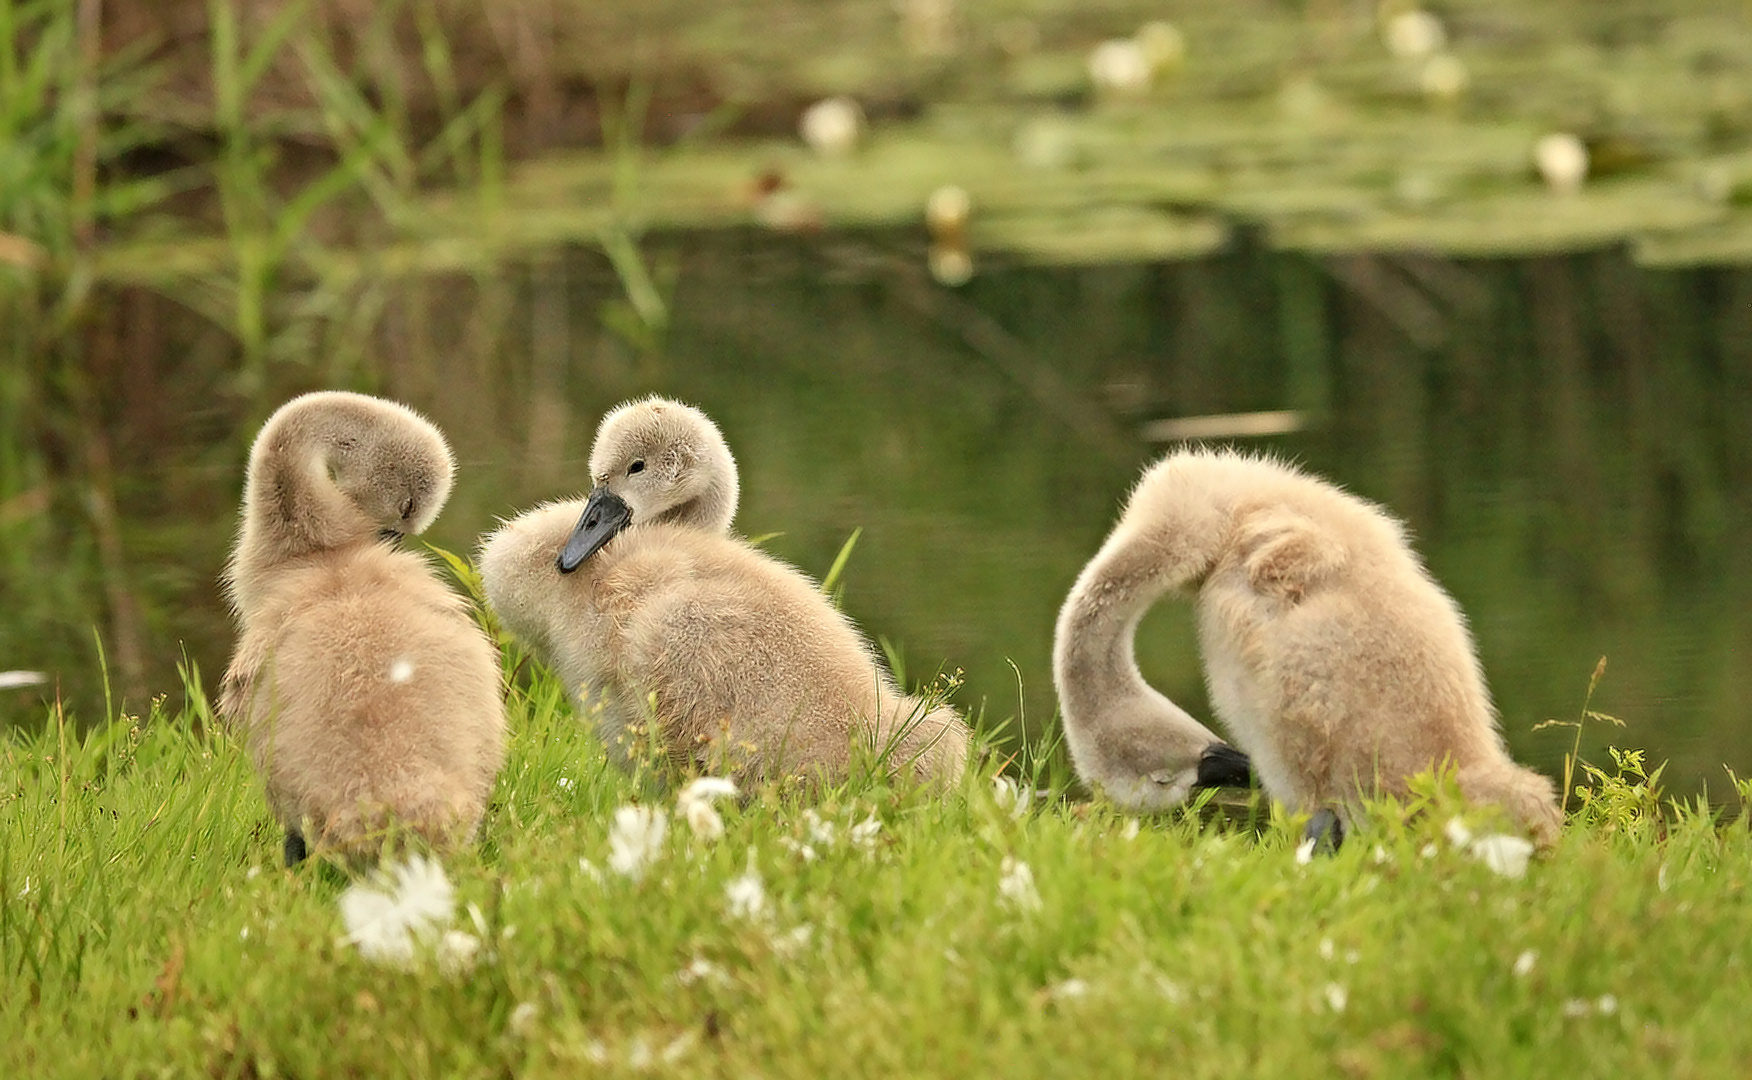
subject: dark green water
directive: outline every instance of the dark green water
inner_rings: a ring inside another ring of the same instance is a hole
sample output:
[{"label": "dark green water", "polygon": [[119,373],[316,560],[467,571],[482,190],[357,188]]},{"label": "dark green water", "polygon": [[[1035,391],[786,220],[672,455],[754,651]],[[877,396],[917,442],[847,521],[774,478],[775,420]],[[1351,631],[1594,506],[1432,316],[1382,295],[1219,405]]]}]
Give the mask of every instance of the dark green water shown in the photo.
[{"label": "dark green water", "polygon": [[[332,384],[393,394],[427,411],[450,435],[462,462],[458,490],[430,539],[464,549],[501,514],[588,486],[584,462],[597,416],[625,397],[657,391],[697,402],[720,421],[744,471],[740,529],[818,577],[854,528],[864,530],[849,568],[844,604],[868,632],[900,647],[913,680],[944,667],[966,671],[960,703],[995,721],[1021,713],[1037,735],[1054,713],[1048,662],[1053,616],[1076,574],[1110,527],[1129,483],[1164,448],[1143,441],[1139,427],[1161,417],[1297,408],[1311,423],[1300,433],[1245,442],[1295,459],[1406,517],[1431,568],[1469,613],[1510,741],[1521,758],[1555,772],[1571,733],[1529,731],[1540,719],[1575,716],[1597,658],[1611,665],[1593,704],[1626,720],[1610,740],[1668,760],[1675,790],[1726,794],[1724,764],[1752,773],[1752,367],[1752,270],[1646,271],[1613,252],[1531,262],[1456,262],[1410,257],[1301,258],[1249,248],[1198,263],[1082,269],[987,266],[964,289],[931,285],[913,235],[803,239],[733,233],[653,243],[678,270],[663,347],[641,352],[602,325],[621,288],[599,255],[575,250],[486,279],[397,286],[363,363],[332,357],[274,366],[264,389],[247,391],[218,334],[162,302],[133,300],[152,333],[124,367],[156,365],[141,392],[120,376],[104,400],[115,425],[127,558],[144,608],[148,687],[170,688],[180,641],[215,682],[230,636],[214,581],[233,525],[245,445],[262,418],[292,390]],[[51,667],[76,701],[93,701],[88,624],[16,603],[4,610],[7,667]],[[1147,620],[1138,647],[1146,675],[1197,714],[1207,715],[1188,609],[1167,603]],[[29,715],[28,693],[5,691],[7,716]]]}]

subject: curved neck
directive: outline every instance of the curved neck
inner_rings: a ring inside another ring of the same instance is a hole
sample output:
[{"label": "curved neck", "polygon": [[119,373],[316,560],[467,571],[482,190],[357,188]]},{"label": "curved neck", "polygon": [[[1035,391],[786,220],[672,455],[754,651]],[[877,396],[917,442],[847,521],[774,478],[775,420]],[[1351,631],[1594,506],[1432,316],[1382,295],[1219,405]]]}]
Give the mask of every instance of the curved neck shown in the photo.
[{"label": "curved neck", "polygon": [[654,516],[651,521],[681,525],[719,534],[728,533],[737,508],[738,494],[736,480],[714,475],[703,491],[686,501],[673,506]]},{"label": "curved neck", "polygon": [[1055,668],[1062,712],[1068,722],[1109,714],[1123,705],[1161,696],[1144,681],[1135,661],[1134,636],[1143,616],[1169,586],[1159,575],[1145,574],[1130,553],[1110,543],[1086,566],[1061,613],[1056,633]]},{"label": "curved neck", "polygon": [[241,608],[250,605],[249,584],[259,579],[261,571],[318,551],[376,539],[376,531],[329,477],[325,454],[300,439],[267,447],[252,461],[246,482],[241,530],[225,575],[235,603]]}]

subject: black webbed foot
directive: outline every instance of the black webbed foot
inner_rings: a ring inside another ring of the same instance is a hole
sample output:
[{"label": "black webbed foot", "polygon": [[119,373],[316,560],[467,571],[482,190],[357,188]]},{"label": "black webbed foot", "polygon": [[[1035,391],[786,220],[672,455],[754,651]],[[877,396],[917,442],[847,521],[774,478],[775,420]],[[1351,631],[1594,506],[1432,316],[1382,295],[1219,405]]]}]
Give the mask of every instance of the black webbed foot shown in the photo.
[{"label": "black webbed foot", "polygon": [[1327,855],[1335,853],[1343,843],[1345,832],[1343,824],[1336,812],[1329,808],[1321,808],[1312,815],[1304,831],[1304,841],[1312,840],[1314,854]]},{"label": "black webbed foot", "polygon": [[288,868],[295,867],[307,857],[308,852],[305,840],[298,831],[288,830],[286,834],[284,845],[284,858],[285,864]]}]

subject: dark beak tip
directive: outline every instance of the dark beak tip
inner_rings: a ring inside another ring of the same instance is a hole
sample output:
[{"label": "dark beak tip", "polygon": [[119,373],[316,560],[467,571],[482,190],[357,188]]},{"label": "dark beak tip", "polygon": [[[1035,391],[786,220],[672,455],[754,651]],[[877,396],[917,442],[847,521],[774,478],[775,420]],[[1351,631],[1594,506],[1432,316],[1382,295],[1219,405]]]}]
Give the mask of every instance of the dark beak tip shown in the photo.
[{"label": "dark beak tip", "polygon": [[1253,773],[1250,760],[1246,754],[1227,744],[1218,742],[1211,745],[1201,754],[1198,765],[1196,783],[1200,787],[1250,787],[1253,783]]},{"label": "dark beak tip", "polygon": [[603,487],[597,487],[590,495],[578,522],[556,559],[556,567],[561,574],[570,574],[601,549],[631,522],[631,508],[620,498]]}]

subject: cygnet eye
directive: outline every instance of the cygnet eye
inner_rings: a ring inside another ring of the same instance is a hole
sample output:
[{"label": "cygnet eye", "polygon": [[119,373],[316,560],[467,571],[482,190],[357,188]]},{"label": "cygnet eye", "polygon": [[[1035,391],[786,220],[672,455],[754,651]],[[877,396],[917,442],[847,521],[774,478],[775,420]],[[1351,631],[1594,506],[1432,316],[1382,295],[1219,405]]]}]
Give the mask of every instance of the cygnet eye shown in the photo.
[{"label": "cygnet eye", "polygon": [[410,496],[403,500],[400,509],[400,517],[405,520],[411,517],[414,507],[414,499]]},{"label": "cygnet eye", "polygon": [[645,467],[645,461],[642,459],[635,459],[627,468],[627,475],[633,475],[643,471]]}]

